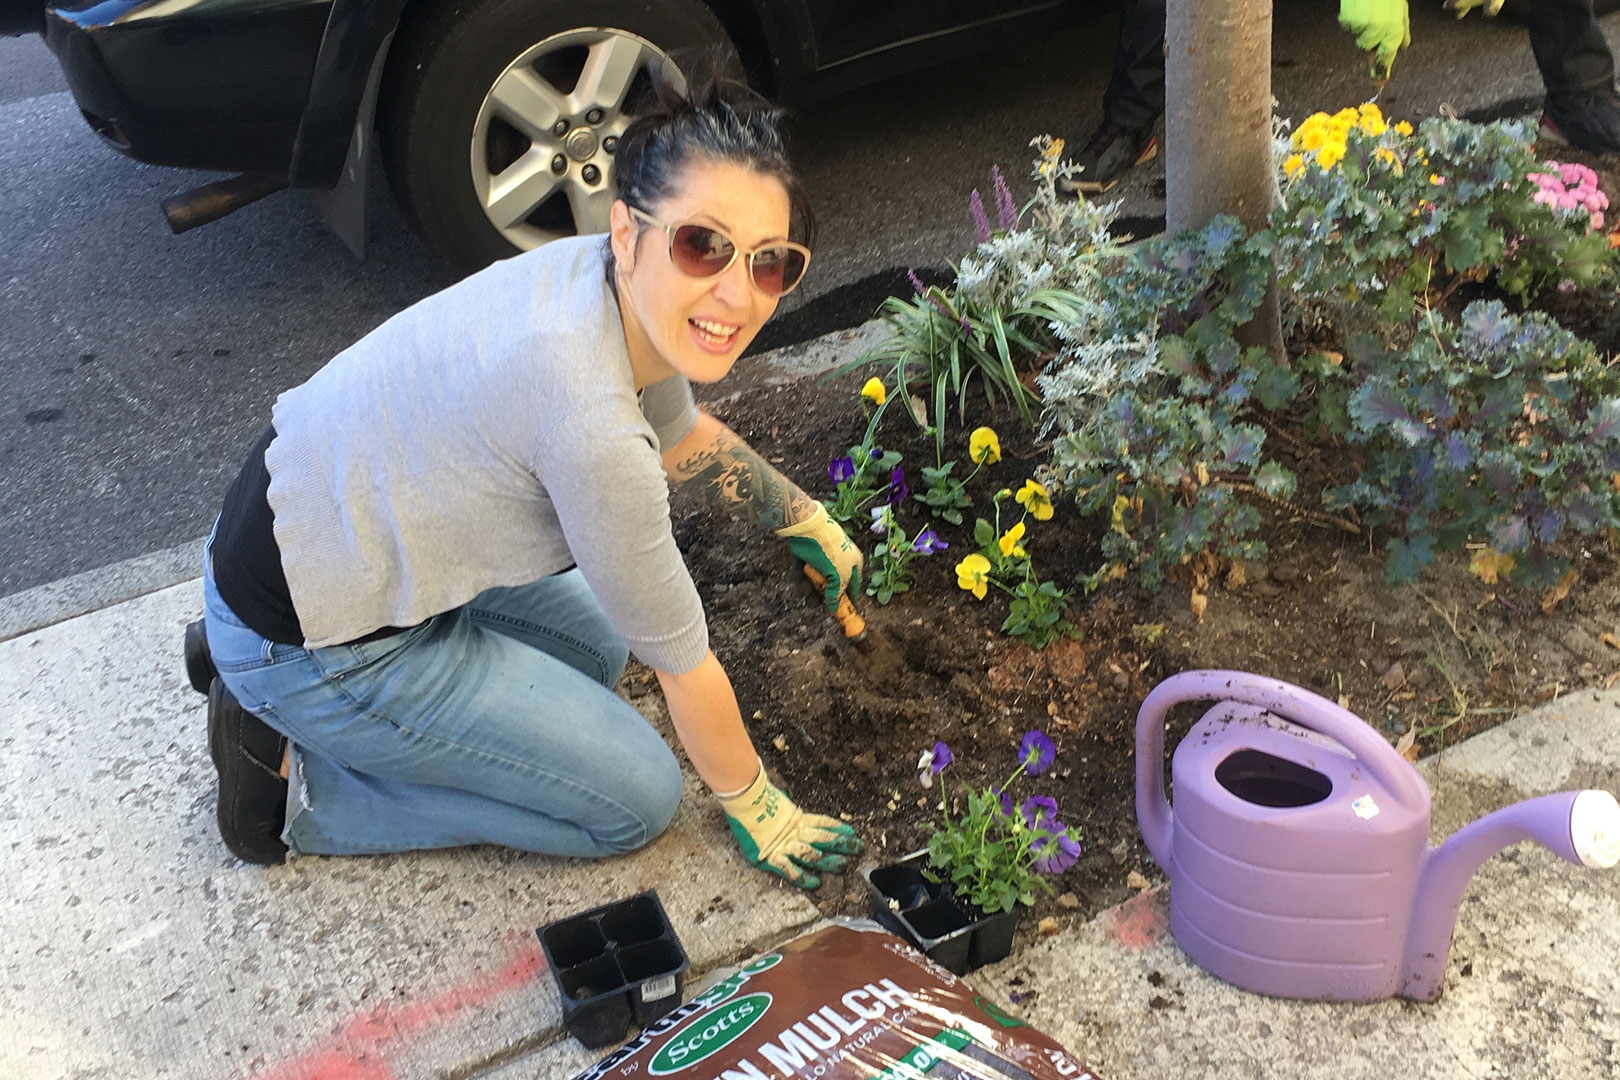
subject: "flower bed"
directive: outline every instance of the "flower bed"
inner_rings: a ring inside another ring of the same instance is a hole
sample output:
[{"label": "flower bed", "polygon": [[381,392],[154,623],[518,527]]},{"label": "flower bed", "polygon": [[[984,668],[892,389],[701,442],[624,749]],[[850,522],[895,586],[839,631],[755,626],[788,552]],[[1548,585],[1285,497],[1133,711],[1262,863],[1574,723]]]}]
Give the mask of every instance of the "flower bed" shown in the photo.
[{"label": "flower bed", "polygon": [[[901,670],[874,673],[803,586],[776,542],[698,510],[677,525],[709,610],[713,639],[768,762],[791,750],[783,780],[804,804],[850,815],[881,859],[923,848],[937,825],[939,792],[918,783],[917,756],[942,741],[956,751],[955,782],[977,788],[999,781],[996,749],[1037,728],[1053,736],[1058,762],[1042,779],[1082,851],[1053,881],[1070,903],[1036,897],[1038,914],[1105,906],[1154,874],[1135,836],[1130,738],[1137,704],[1158,680],[1189,667],[1248,668],[1337,697],[1408,751],[1431,750],[1540,699],[1609,681],[1620,667],[1612,570],[1615,381],[1602,357],[1548,320],[1521,314],[1518,296],[1592,297],[1581,285],[1602,282],[1611,310],[1615,269],[1587,178],[1573,171],[1555,195],[1511,129],[1429,121],[1413,132],[1361,111],[1319,119],[1280,140],[1278,162],[1288,207],[1263,239],[1221,223],[1195,236],[1128,247],[1108,233],[1106,208],[1035,201],[1032,228],[994,230],[980,209],[975,226],[992,234],[963,265],[958,283],[891,302],[897,333],[867,369],[789,387],[721,387],[713,410],[784,470],[839,507],[880,571],[861,611],[903,658]],[[1251,313],[1274,262],[1294,289],[1290,358],[1272,358],[1236,347],[1231,332]],[[864,893],[850,883],[827,907],[859,911]],[[1037,183],[1051,179],[1058,155],[1047,143],[1035,165]],[[1050,427],[1031,426],[1043,398]]]}]

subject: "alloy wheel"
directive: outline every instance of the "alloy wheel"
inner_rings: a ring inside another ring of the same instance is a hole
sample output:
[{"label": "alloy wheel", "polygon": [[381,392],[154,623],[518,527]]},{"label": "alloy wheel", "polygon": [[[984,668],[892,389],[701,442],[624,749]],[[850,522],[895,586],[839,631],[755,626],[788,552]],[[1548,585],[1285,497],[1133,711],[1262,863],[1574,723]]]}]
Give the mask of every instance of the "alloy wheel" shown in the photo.
[{"label": "alloy wheel", "polygon": [[666,53],[645,39],[620,29],[590,28],[569,31],[540,40],[507,66],[484,97],[474,125],[470,150],[471,177],[478,202],[494,227],[513,245],[525,251],[562,236],[607,231],[613,196],[612,163],[617,142],[632,119],[625,110],[662,70],[678,88],[684,81]]}]

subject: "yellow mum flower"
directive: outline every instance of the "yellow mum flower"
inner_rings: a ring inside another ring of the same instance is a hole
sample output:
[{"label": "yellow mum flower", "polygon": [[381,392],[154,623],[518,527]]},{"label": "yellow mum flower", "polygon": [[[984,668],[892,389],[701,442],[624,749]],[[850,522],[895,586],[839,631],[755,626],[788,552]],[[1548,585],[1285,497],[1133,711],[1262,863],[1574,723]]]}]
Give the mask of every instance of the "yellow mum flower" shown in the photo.
[{"label": "yellow mum flower", "polygon": [[1396,123],[1392,126],[1396,133],[1404,137],[1413,135],[1414,130],[1411,124],[1403,120]]},{"label": "yellow mum flower", "polygon": [[1001,553],[1004,558],[1019,557],[1025,557],[1027,553],[1019,542],[1027,531],[1024,522],[1020,521],[1005,532],[999,539],[999,545]]},{"label": "yellow mum flower", "polygon": [[1053,508],[1047,488],[1030,478],[1015,496],[1015,500],[1026,507],[1035,518],[1040,521],[1049,520],[1053,515]]},{"label": "yellow mum flower", "polygon": [[1402,164],[1394,152],[1388,148],[1380,147],[1375,152],[1375,159],[1389,166],[1396,175],[1401,175],[1404,169]]},{"label": "yellow mum flower", "polygon": [[1291,179],[1297,176],[1304,168],[1303,154],[1298,153],[1294,153],[1286,159],[1283,166],[1286,176]]},{"label": "yellow mum flower", "polygon": [[971,592],[977,599],[985,599],[989,580],[990,562],[982,555],[975,553],[967,556],[955,567],[960,589]]},{"label": "yellow mum flower", "polygon": [[975,428],[970,436],[969,453],[971,460],[978,464],[994,464],[1000,460],[1001,454],[998,437],[992,429],[986,426]]},{"label": "yellow mum flower", "polygon": [[1387,129],[1387,125],[1377,105],[1369,102],[1361,106],[1359,112],[1359,126],[1363,132],[1376,137],[1383,134]]},{"label": "yellow mum flower", "polygon": [[877,406],[882,406],[886,400],[886,387],[880,379],[873,377],[866,382],[859,393],[861,397]]},{"label": "yellow mum flower", "polygon": [[1337,144],[1323,147],[1317,154],[1317,161],[1325,169],[1331,169],[1342,159],[1345,147],[1341,144]]}]

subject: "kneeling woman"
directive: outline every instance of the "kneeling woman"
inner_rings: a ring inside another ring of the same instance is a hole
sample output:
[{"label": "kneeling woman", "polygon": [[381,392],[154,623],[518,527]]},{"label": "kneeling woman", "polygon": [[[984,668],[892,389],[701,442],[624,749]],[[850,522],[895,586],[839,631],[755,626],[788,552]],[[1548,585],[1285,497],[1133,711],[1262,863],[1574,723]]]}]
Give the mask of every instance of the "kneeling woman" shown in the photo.
[{"label": "kneeling woman", "polygon": [[669,487],[688,489],[787,539],[794,554],[826,575],[829,609],[860,579],[861,554],[821,507],[718,421],[695,408],[689,383],[719,381],[804,273],[810,251],[788,238],[793,222],[809,223],[799,184],[785,157],[777,114],[740,87],[712,84],[685,97],[668,94],[620,138],[610,237],[572,237],[500,262],[396,315],[275,402],[273,421],[228,493],[211,541],[205,582],[207,642],[220,679],[209,707],[210,746],[220,775],[219,824],[228,847],[246,861],[274,863],[287,854],[356,854],[487,843],[558,855],[599,856],[643,846],[667,827],[682,792],[682,773],[669,746],[613,688],[631,652],[655,671],[677,733],[697,773],[718,797],[747,860],[808,889],[862,849],[848,825],[803,812],[769,781],[744,727],[730,681],[711,650],[700,599],[671,534]]}]

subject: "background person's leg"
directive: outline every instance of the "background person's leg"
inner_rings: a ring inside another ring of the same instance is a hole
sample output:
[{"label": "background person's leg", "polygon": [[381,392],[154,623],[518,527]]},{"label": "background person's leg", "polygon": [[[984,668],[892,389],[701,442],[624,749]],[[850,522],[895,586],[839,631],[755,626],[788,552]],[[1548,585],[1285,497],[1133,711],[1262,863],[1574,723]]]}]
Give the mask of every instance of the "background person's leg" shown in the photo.
[{"label": "background person's leg", "polygon": [[1165,110],[1165,46],[1166,0],[1125,0],[1119,15],[1118,32],[1112,75],[1103,97],[1104,120],[1132,132],[1153,127]]},{"label": "background person's leg", "polygon": [[1588,91],[1612,87],[1615,74],[1613,56],[1594,14],[1592,0],[1538,0],[1519,8],[1529,32],[1530,44],[1545,86],[1550,95],[1571,91]]}]

